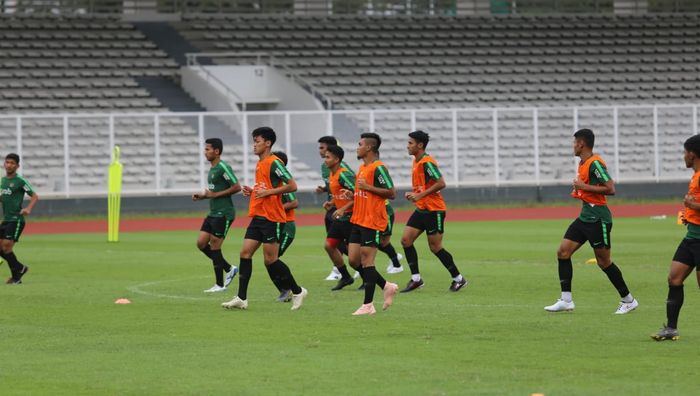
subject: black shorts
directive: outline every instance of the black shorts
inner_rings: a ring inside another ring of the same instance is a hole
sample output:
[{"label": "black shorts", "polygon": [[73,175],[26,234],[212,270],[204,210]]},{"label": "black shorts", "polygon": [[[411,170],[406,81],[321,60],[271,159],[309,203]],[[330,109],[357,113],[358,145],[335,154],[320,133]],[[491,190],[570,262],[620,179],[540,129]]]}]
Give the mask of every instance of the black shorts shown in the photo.
[{"label": "black shorts", "polygon": [[225,238],[232,223],[233,219],[228,218],[224,217],[215,217],[209,216],[204,219],[200,231],[206,232],[219,238]]},{"label": "black shorts", "polygon": [[381,236],[391,236],[392,234],[394,223],[395,217],[393,213],[389,216],[387,228],[381,233]]},{"label": "black shorts", "polygon": [[333,215],[336,210],[337,210],[335,206],[333,206],[328,210],[326,212],[324,218],[324,224],[327,232],[329,231],[334,221]]},{"label": "black shorts", "polygon": [[687,265],[691,267],[695,267],[700,268],[700,239],[683,239],[679,245],[673,257],[673,261],[676,261]]},{"label": "black shorts", "polygon": [[422,231],[426,231],[426,235],[433,235],[437,233],[442,234],[444,233],[444,223],[446,215],[446,212],[442,211],[421,211],[415,210],[408,220],[406,225],[410,227],[415,228]]},{"label": "black shorts", "polygon": [[380,238],[382,233],[381,231],[375,230],[354,224],[353,223],[349,241],[350,244],[359,244],[362,246],[378,247],[380,242]]},{"label": "black shorts", "polygon": [[353,226],[348,220],[342,221],[335,220],[331,225],[327,233],[327,238],[336,239],[344,241],[347,243],[349,241]]},{"label": "black shorts", "polygon": [[264,243],[280,243],[285,223],[273,222],[261,217],[254,217],[251,221],[246,231],[244,239],[249,239],[258,241]]},{"label": "black shorts", "polygon": [[13,241],[18,242],[26,223],[23,221],[17,221],[7,222],[3,221],[0,225],[0,239],[9,240]]},{"label": "black shorts", "polygon": [[602,248],[611,249],[611,234],[612,224],[606,223],[599,221],[592,223],[585,223],[578,218],[573,222],[571,223],[564,236],[564,238],[582,244],[588,241],[593,249]]}]

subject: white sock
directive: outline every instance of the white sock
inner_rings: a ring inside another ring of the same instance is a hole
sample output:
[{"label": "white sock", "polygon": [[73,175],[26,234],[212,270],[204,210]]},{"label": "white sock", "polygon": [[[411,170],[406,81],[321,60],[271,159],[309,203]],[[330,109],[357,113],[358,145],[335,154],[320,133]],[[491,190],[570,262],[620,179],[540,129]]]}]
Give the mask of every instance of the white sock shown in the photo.
[{"label": "white sock", "polygon": [[627,296],[623,297],[621,301],[624,303],[631,303],[634,299],[630,292]]},{"label": "white sock", "polygon": [[462,281],[463,278],[461,274],[455,277],[453,277],[453,281],[458,282]]},{"label": "white sock", "polygon": [[419,282],[421,279],[421,275],[419,274],[412,274],[411,277],[412,281],[417,282]]},{"label": "white sock", "polygon": [[561,300],[565,301],[566,302],[572,302],[572,293],[570,292],[561,292]]}]

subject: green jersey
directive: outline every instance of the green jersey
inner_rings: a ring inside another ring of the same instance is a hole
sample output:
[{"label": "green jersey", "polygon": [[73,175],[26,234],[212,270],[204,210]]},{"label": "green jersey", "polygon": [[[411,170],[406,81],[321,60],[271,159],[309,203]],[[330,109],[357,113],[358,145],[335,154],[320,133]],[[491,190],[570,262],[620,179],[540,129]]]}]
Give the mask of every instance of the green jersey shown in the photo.
[{"label": "green jersey", "polygon": [[[228,164],[220,160],[216,166],[211,167],[208,173],[208,189],[213,192],[220,192],[226,190],[239,182],[231,168]],[[230,195],[222,197],[212,198],[209,203],[210,209],[208,216],[213,217],[225,217],[231,219],[235,217],[235,209]]]},{"label": "green jersey", "polygon": [[24,217],[20,214],[25,193],[26,194],[33,197],[34,191],[30,183],[20,175],[16,173],[16,176],[11,178],[3,177],[0,183],[0,190],[2,193],[3,221],[7,222],[24,221]]},{"label": "green jersey", "polygon": [[[582,209],[579,218],[582,221],[588,223],[594,223],[600,220],[604,223],[612,224],[612,215],[607,205],[593,205],[582,201]],[[598,161],[594,161],[590,167],[589,176],[589,185],[598,185],[603,184],[611,179],[605,167]]]}]

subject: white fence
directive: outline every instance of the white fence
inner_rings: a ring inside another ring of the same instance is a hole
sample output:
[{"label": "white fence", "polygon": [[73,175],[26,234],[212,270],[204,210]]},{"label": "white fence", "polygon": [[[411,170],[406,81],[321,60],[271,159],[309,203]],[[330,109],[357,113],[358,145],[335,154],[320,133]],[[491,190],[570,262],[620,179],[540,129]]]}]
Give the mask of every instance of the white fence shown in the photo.
[{"label": "white fence", "polygon": [[682,142],[698,131],[697,104],[558,108],[499,108],[262,112],[222,113],[174,113],[44,114],[0,115],[0,149],[2,153],[16,152],[22,156],[21,171],[42,195],[61,197],[106,195],[111,148],[116,144],[121,146],[124,169],[124,193],[135,195],[181,194],[204,188],[208,165],[203,156],[204,138],[223,137],[225,144],[223,158],[230,163],[243,183],[249,184],[253,177],[256,158],[252,155],[250,130],[265,125],[273,127],[278,133],[277,149],[285,151],[291,157],[289,167],[303,190],[313,189],[320,182],[317,140],[322,135],[335,134],[345,148],[347,161],[356,166],[354,148],[361,132],[376,131],[383,137],[381,154],[397,184],[402,187],[410,185],[411,160],[405,150],[408,131],[419,129],[428,132],[432,138],[427,151],[437,159],[449,185],[525,185],[568,184],[575,174],[575,159],[572,155],[572,133],[579,128],[591,128],[596,134],[596,151],[605,157],[612,175],[618,181],[656,182],[689,178],[682,159]]}]

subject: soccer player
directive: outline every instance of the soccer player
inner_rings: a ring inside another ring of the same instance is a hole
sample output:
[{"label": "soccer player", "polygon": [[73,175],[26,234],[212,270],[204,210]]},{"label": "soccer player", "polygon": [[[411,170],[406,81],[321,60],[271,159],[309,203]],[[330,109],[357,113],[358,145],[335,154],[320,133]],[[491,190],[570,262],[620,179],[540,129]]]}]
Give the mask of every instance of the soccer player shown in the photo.
[{"label": "soccer player", "polygon": [[272,154],[271,150],[276,140],[276,133],[271,127],[259,127],[252,131],[254,152],[259,158],[255,173],[255,186],[243,186],[243,195],[250,197],[249,214],[251,221],[246,232],[240,254],[239,290],[237,296],[221,305],[226,308],[248,309],[247,293],[248,285],[252,272],[252,256],[259,247],[263,245],[264,265],[271,267],[267,270],[284,290],[292,290],[292,305],[291,310],[296,310],[301,307],[308,291],[297,284],[288,266],[279,259],[280,243],[282,239],[282,233],[286,220],[286,215],[281,196],[286,193],[295,192],[297,188],[296,182],[278,157]]},{"label": "soccer player", "polygon": [[[295,237],[296,230],[295,217],[295,209],[299,207],[299,203],[294,192],[289,192],[282,195],[282,201],[286,214],[286,222],[282,232],[282,236],[279,249],[279,257],[282,257],[285,252],[292,243]],[[290,289],[283,289],[278,279],[274,278],[273,274],[269,272],[270,267],[266,266],[271,279],[280,292],[280,294],[277,299],[278,302],[287,302],[291,301],[292,293]],[[277,151],[272,154],[276,156],[283,162],[286,168],[288,162],[288,157],[283,151]]]},{"label": "soccer player", "polygon": [[352,228],[350,221],[353,211],[354,200],[345,196],[355,192],[355,174],[341,165],[344,157],[344,151],[340,146],[330,145],[326,151],[326,157],[324,162],[330,172],[329,179],[329,194],[332,201],[328,204],[337,209],[332,214],[332,221],[328,230],[324,247],[341,276],[336,286],[332,288],[334,292],[354,283],[354,279],[349,273],[338,246],[343,242],[347,245]]},{"label": "soccer player", "polygon": [[362,161],[356,179],[354,195],[353,214],[350,221],[353,225],[348,245],[349,259],[354,267],[362,266],[361,275],[365,283],[363,304],[352,315],[371,315],[377,312],[372,302],[376,284],[384,290],[384,300],[383,309],[385,310],[392,305],[394,297],[398,290],[398,285],[386,281],[376,270],[374,261],[382,232],[388,228],[388,218],[386,210],[386,199],[395,199],[396,191],[388,171],[382,161],[379,160],[379,148],[381,144],[381,138],[375,133],[362,133],[357,150],[357,157]]},{"label": "soccer player", "polygon": [[[677,324],[680,311],[684,301],[684,281],[692,272],[695,267],[696,271],[700,265],[700,135],[695,135],[686,140],[684,144],[684,160],[687,168],[692,168],[694,173],[690,181],[688,191],[684,199],[685,209],[682,216],[683,223],[687,225],[687,234],[679,245],[672,260],[668,277],[668,284],[669,288],[666,306],[667,324],[657,333],[650,337],[658,341],[679,339]],[[697,280],[700,284],[700,272]]]},{"label": "soccer player", "polygon": [[237,273],[239,268],[230,265],[224,258],[221,249],[228,231],[235,218],[235,210],[231,196],[241,191],[241,187],[231,167],[221,159],[223,148],[222,140],[218,138],[206,139],[204,154],[211,165],[207,178],[208,187],[203,193],[196,193],[192,195],[193,201],[209,199],[210,210],[200,229],[200,233],[197,239],[197,246],[212,262],[215,275],[215,285],[204,291],[208,293],[225,291]]},{"label": "soccer player", "polygon": [[[321,174],[324,184],[316,188],[315,192],[319,194],[326,192],[328,196],[327,200],[324,202],[323,207],[326,211],[324,219],[325,226],[327,234],[333,221],[333,214],[336,209],[333,205],[333,201],[330,196],[329,183],[330,171],[325,163],[326,152],[329,146],[337,146],[338,143],[336,138],[332,136],[323,136],[318,139],[319,147],[319,154],[323,161],[321,165]],[[337,267],[334,265],[331,271],[325,280],[339,280],[342,276],[338,271]],[[339,251],[343,254],[347,254],[347,243],[341,242],[338,246]],[[341,166],[352,172],[351,168],[348,165],[341,161]]]},{"label": "soccer player", "polygon": [[[6,156],[4,164],[6,175],[0,182],[0,191],[2,195],[3,219],[0,225],[0,256],[7,262],[12,275],[7,279],[6,284],[21,284],[23,276],[28,272],[29,267],[19,262],[13,251],[14,244],[18,242],[25,225],[25,216],[30,215],[39,198],[29,182],[16,172],[20,165],[20,156],[14,153],[10,153]],[[30,201],[26,208],[22,207],[25,194],[30,196]]]},{"label": "soccer player", "polygon": [[593,249],[598,266],[603,270],[622,298],[615,314],[625,314],[637,308],[638,302],[630,293],[620,270],[611,259],[611,239],[612,215],[607,205],[607,195],[615,195],[615,185],[608,173],[606,165],[601,157],[593,153],[595,135],[590,129],[580,129],[574,133],[573,149],[574,155],[579,157],[578,175],[573,181],[572,197],[582,200],[582,209],[578,218],[571,223],[564,236],[557,252],[559,274],[561,289],[561,297],[553,304],[543,308],[548,312],[574,311],[575,306],[571,295],[572,269],[571,257],[587,240]]},{"label": "soccer player", "polygon": [[414,156],[412,175],[412,191],[405,194],[405,198],[415,204],[416,208],[406,224],[401,241],[408,264],[412,274],[408,284],[401,292],[410,292],[425,285],[419,271],[418,258],[414,243],[417,238],[425,231],[427,235],[428,245],[431,251],[440,261],[453,278],[448,291],[457,292],[467,285],[467,280],[463,277],[455,264],[452,256],[442,245],[446,212],[446,206],[440,191],[447,186],[439,170],[437,162],[425,152],[429,141],[429,135],[423,131],[418,130],[408,134],[409,137],[407,147],[408,154]]}]

